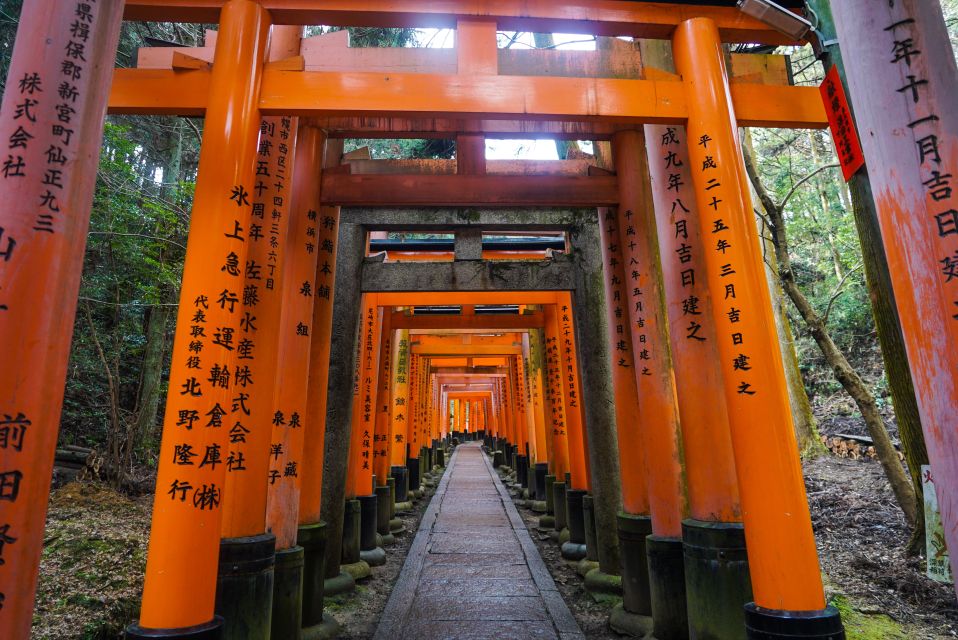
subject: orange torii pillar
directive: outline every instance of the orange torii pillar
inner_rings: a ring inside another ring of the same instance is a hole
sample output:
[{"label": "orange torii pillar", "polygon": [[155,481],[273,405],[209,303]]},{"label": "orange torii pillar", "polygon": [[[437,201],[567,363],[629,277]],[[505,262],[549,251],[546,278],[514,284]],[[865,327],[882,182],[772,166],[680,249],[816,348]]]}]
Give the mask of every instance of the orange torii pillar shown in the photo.
[{"label": "orange torii pillar", "polygon": [[[324,157],[328,145],[322,130],[301,121],[293,180],[294,211],[305,209],[312,224],[307,228],[306,252],[317,254],[313,284],[313,306],[310,333],[308,389],[304,418],[305,430],[300,481],[299,528],[296,543],[304,549],[302,627],[307,634],[334,636],[339,626],[331,616],[324,616],[325,580],[327,576],[325,557],[327,526],[321,519],[321,505],[326,416],[326,407],[332,322],[333,276],[338,226],[338,209],[320,206],[320,181],[315,178],[319,169],[325,166]],[[334,579],[340,575],[339,564],[331,568]]]},{"label": "orange torii pillar", "polygon": [[409,331],[404,329],[398,331],[394,344],[393,359],[392,390],[390,406],[391,437],[390,460],[390,473],[395,483],[395,502],[404,508],[408,508],[408,471],[406,465],[408,424],[410,419],[409,384],[410,344]]},{"label": "orange torii pillar", "polygon": [[626,515],[619,517],[619,531],[624,534],[622,562],[624,585],[628,585],[632,576],[648,571],[655,637],[659,640],[683,640],[688,637],[683,558],[682,523],[688,512],[684,484],[682,447],[670,345],[670,333],[666,314],[657,232],[644,136],[640,131],[622,131],[614,134],[612,147],[619,188],[618,228],[628,296],[628,307],[634,350],[634,374],[640,400],[638,420],[645,444],[652,534],[646,538],[646,557],[627,555],[628,541],[644,523]]},{"label": "orange torii pillar", "polygon": [[[344,525],[343,550],[344,562],[349,565],[359,565],[358,573],[365,573],[368,569],[360,565],[379,566],[385,562],[385,552],[377,545],[376,534],[377,501],[374,491],[373,468],[373,437],[375,432],[377,385],[379,365],[382,313],[376,294],[368,293],[362,295],[361,318],[354,386],[353,407],[346,493],[347,503]],[[346,529],[353,524],[359,524],[358,529]],[[361,577],[354,573],[354,578]]]},{"label": "orange torii pillar", "polygon": [[848,85],[861,137],[898,308],[944,528],[953,568],[958,566],[958,456],[958,203],[954,177],[958,162],[958,70],[949,48],[949,38],[938,3],[904,0],[867,6],[858,0],[831,4],[844,58]]},{"label": "orange torii pillar", "polygon": [[545,389],[545,343],[542,329],[536,329],[522,334],[523,357],[526,364],[526,378],[529,386],[533,411],[531,415],[533,422],[530,426],[530,440],[533,444],[530,455],[530,460],[534,460],[534,464],[531,468],[529,495],[530,502],[528,506],[537,512],[546,512],[545,480],[549,470],[549,442],[546,431],[546,420],[549,413]]},{"label": "orange torii pillar", "polygon": [[[218,633],[223,621],[213,614],[221,531],[223,491],[227,464],[210,464],[217,451],[221,457],[229,448],[230,431],[248,429],[252,389],[228,388],[209,382],[216,367],[234,370],[241,364],[239,346],[243,336],[242,277],[227,267],[235,262],[244,267],[250,239],[256,144],[260,120],[256,105],[268,38],[269,15],[259,4],[248,0],[231,0],[223,7],[210,83],[210,89],[174,343],[143,596],[139,623],[127,629],[127,638],[186,638]],[[272,392],[266,382],[262,393]]]},{"label": "orange torii pillar", "polygon": [[[599,209],[599,221],[604,269],[603,276],[606,292],[609,348],[612,354],[612,379],[614,391],[622,503],[623,512],[619,514],[619,543],[628,559],[645,557],[645,538],[651,531],[647,524],[650,512],[646,455],[648,445],[645,431],[639,421],[640,410],[634,369],[638,361],[633,354],[634,345],[630,325],[630,303],[631,282],[627,277],[621,249],[623,237],[614,209]],[[630,628],[634,634],[651,631],[651,607],[646,563],[634,561],[628,565],[623,586],[623,613],[628,615]],[[603,573],[617,573],[619,569],[618,557],[615,568],[601,567]]]},{"label": "orange torii pillar", "polygon": [[413,355],[410,350],[410,370],[409,403],[410,409],[407,424],[407,459],[408,485],[411,498],[418,498],[420,494],[421,478],[420,462],[419,458],[421,445],[421,429],[419,423],[422,418],[422,403],[423,399],[422,378],[423,358],[417,355]]},{"label": "orange torii pillar", "polygon": [[[784,637],[807,633],[807,637],[839,637],[843,635],[839,612],[826,604],[792,420],[758,232],[748,191],[737,123],[732,106],[722,44],[714,21],[698,18],[680,24],[673,37],[673,55],[688,92],[689,119],[687,132],[691,172],[699,210],[701,235],[709,239],[705,257],[705,276],[713,301],[712,320],[716,328],[740,491],[755,602],[746,606],[746,625],[753,637]],[[768,436],[759,443],[754,436],[758,429]]]},{"label": "orange torii pillar", "polygon": [[30,630],[61,409],[106,106],[124,3],[114,0],[91,3],[39,0],[23,5],[0,115],[6,148],[2,161],[0,228],[0,348],[5,366],[0,367],[0,435],[0,638],[28,638]]},{"label": "orange torii pillar", "polygon": [[546,514],[539,519],[539,526],[549,531],[555,531],[559,513],[562,512],[560,531],[565,526],[564,507],[565,493],[563,488],[561,496],[563,503],[560,507],[556,502],[555,485],[560,484],[564,487],[569,465],[569,458],[565,399],[561,361],[561,343],[555,305],[544,305],[543,311],[546,319],[545,336],[546,351],[547,395],[550,417],[547,437],[551,439],[551,455],[549,461],[550,468],[545,480],[546,502]]},{"label": "orange torii pillar", "polygon": [[534,491],[534,484],[530,484],[530,469],[534,469],[534,460],[531,456],[529,437],[530,431],[529,424],[534,410],[525,372],[526,369],[524,359],[521,355],[512,356],[512,392],[516,400],[514,406],[516,443],[519,453],[519,467],[517,471],[519,482],[525,492]]},{"label": "orange torii pillar", "polygon": [[560,329],[562,378],[565,401],[565,413],[567,422],[569,459],[569,483],[566,490],[590,490],[591,484],[589,466],[588,446],[583,421],[581,404],[579,367],[571,295],[567,292],[557,294],[557,317]]},{"label": "orange torii pillar", "polygon": [[390,448],[391,419],[390,408],[392,398],[394,345],[395,333],[391,328],[391,308],[385,307],[382,314],[382,321],[379,370],[377,383],[378,391],[375,406],[376,411],[373,444],[373,465],[377,511],[376,520],[376,531],[382,538],[383,545],[390,545],[396,542],[390,530],[394,490],[390,472]]},{"label": "orange torii pillar", "polygon": [[[325,425],[304,423],[307,411],[308,377],[310,352],[317,257],[309,248],[315,236],[316,214],[315,201],[303,200],[311,195],[304,182],[317,177],[319,165],[303,165],[294,161],[295,168],[312,170],[304,177],[294,178],[293,188],[274,195],[274,211],[288,202],[289,231],[283,280],[283,312],[279,330],[279,363],[273,395],[273,435],[270,451],[269,490],[267,504],[267,529],[276,536],[276,557],[271,638],[296,638],[300,634],[304,601],[304,548],[298,544],[300,494],[302,470],[307,465],[322,464],[321,459],[304,459],[305,432]],[[315,135],[303,141],[316,147],[306,154],[312,158],[322,157],[323,138]],[[288,118],[280,121],[279,158],[284,156],[284,133]],[[291,147],[298,131],[292,130],[285,145]],[[273,175],[278,191],[284,171]],[[301,144],[297,141],[297,155]]]},{"label": "orange torii pillar", "polygon": [[[251,200],[252,204],[246,256],[243,261],[233,252],[222,268],[234,278],[237,309],[241,315],[239,330],[235,336],[236,362],[232,370],[226,360],[214,359],[206,381],[212,387],[246,394],[249,414],[228,424],[229,449],[215,454],[226,466],[216,611],[225,621],[224,635],[228,638],[265,638],[269,637],[274,583],[275,535],[267,527],[267,484],[263,482],[270,469],[275,386],[277,382],[285,285],[285,266],[289,260],[290,206],[289,196],[294,162],[298,122],[276,116],[261,119]],[[275,25],[270,31],[269,61],[299,50],[302,28]],[[203,311],[195,312],[191,327],[197,341],[214,330],[204,325]],[[176,460],[181,465],[198,462],[189,457]],[[195,365],[202,361],[203,352],[196,352]]]},{"label": "orange torii pillar", "polygon": [[734,460],[715,325],[711,322],[712,302],[705,278],[704,254],[708,238],[700,234],[698,219],[699,211],[694,195],[684,127],[646,125],[645,130],[663,278],[682,431],[690,518],[683,522],[683,532],[689,629],[693,637],[740,637],[744,628],[744,605],[752,599]]}]

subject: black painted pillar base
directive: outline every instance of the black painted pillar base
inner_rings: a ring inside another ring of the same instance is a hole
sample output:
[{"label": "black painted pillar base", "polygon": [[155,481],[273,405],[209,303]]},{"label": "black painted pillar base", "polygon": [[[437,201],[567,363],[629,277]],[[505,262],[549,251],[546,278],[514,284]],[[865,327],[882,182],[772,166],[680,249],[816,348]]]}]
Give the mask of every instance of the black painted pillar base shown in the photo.
[{"label": "black painted pillar base", "polygon": [[687,611],[683,545],[681,539],[650,535],[646,541],[654,634],[656,640],[687,640],[689,636]]},{"label": "black painted pillar base", "polygon": [[503,466],[505,460],[503,451],[495,450],[493,454],[493,460],[492,464],[494,469],[498,469]]},{"label": "black painted pillar base", "polygon": [[177,629],[148,629],[142,627],[138,624],[134,624],[127,628],[124,635],[125,640],[154,640],[158,639],[169,640],[224,640],[224,621],[220,616],[216,616],[210,622],[200,625]]},{"label": "black painted pillar base", "polygon": [[555,530],[555,516],[553,486],[555,483],[555,475],[545,475],[545,498],[544,502],[545,514],[539,517],[538,524],[539,529],[547,532]]},{"label": "black painted pillar base", "polygon": [[652,613],[650,582],[646,540],[652,531],[651,517],[621,512],[617,518],[620,559],[622,567],[623,601],[624,611],[631,614],[650,617]]},{"label": "black painted pillar base", "polygon": [[274,534],[263,534],[258,536],[224,539],[220,541],[219,566],[217,580],[215,612],[224,619],[223,636],[226,640],[238,640],[248,638],[252,640],[269,640],[274,584],[275,538]]},{"label": "black painted pillar base", "polygon": [[304,630],[324,623],[324,616],[325,550],[327,539],[327,526],[325,522],[319,522],[314,524],[300,525],[297,537],[297,544],[304,549],[303,587],[302,606],[302,626]]},{"label": "black painted pillar base", "polygon": [[583,508],[583,499],[586,493],[584,490],[570,489],[566,491],[566,508],[570,540],[562,545],[561,552],[563,558],[572,561],[579,561],[586,557],[585,522]]},{"label": "black painted pillar base", "polygon": [[398,503],[406,502],[408,499],[408,492],[409,488],[408,483],[408,469],[403,466],[392,466],[390,470],[391,477],[395,479],[396,495],[395,502]]},{"label": "black painted pillar base", "polygon": [[[534,468],[534,499],[537,501],[545,502],[546,498],[546,490],[545,479],[548,474],[548,463],[536,463]],[[533,497],[531,494],[529,498]]]},{"label": "black painted pillar base", "polygon": [[303,547],[295,546],[288,549],[278,550],[276,554],[271,631],[270,638],[286,638],[292,640],[299,640],[302,627],[304,552]]},{"label": "black painted pillar base", "polygon": [[516,455],[517,463],[517,476],[519,483],[523,489],[529,489],[528,460],[525,455]]},{"label": "black painted pillar base", "polygon": [[594,497],[588,493],[583,496],[582,503],[583,516],[585,535],[585,542],[587,549],[587,559],[597,563],[599,559],[597,553],[598,547],[594,514]]},{"label": "black painted pillar base", "polygon": [[563,481],[557,481],[553,483],[552,491],[553,495],[554,523],[554,531],[550,536],[557,541],[562,530],[568,527],[566,496],[567,484]]},{"label": "black painted pillar base", "polygon": [[390,525],[392,505],[392,498],[390,488],[387,484],[387,486],[377,486],[375,489],[375,494],[377,510],[376,517],[376,531],[381,537],[383,546],[394,544],[396,540],[391,531]]},{"label": "black painted pillar base", "polygon": [[376,535],[377,531],[377,526],[378,502],[376,493],[371,495],[360,496],[356,497],[360,505],[360,551],[368,551],[374,549],[377,545]]},{"label": "black painted pillar base", "polygon": [[359,500],[354,499],[345,501],[343,528],[342,553],[342,564],[347,565],[358,563],[360,561],[361,539],[361,504]]},{"label": "black painted pillar base", "polygon": [[780,611],[761,608],[753,603],[745,605],[746,637],[750,640],[845,640],[845,633],[839,611],[831,606],[819,611],[801,612]]},{"label": "black painted pillar base", "polygon": [[684,561],[690,637],[695,638],[720,638],[745,639],[745,618],[744,605],[753,601],[743,525],[739,523],[707,522],[689,519],[683,522]]},{"label": "black painted pillar base", "polygon": [[408,490],[417,491],[420,489],[420,462],[418,458],[410,458],[407,460],[408,482]]}]

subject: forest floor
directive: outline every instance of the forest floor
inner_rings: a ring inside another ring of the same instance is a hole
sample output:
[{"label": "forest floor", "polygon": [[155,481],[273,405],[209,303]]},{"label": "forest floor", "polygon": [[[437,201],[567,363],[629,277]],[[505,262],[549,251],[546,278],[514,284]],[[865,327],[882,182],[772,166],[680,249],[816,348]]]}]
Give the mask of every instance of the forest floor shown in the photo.
[{"label": "forest floor", "polygon": [[[831,455],[804,462],[806,484],[829,600],[842,610],[850,640],[958,638],[958,609],[952,588],[926,578],[924,558],[909,558],[902,549],[910,534],[877,461],[839,459]],[[51,494],[32,640],[104,640],[118,638],[124,627],[137,616],[153,495],[132,498],[95,483],[70,483]],[[428,501],[423,499],[403,519],[407,532],[388,550],[386,566],[375,569],[373,577],[362,582],[353,594],[329,598],[326,607],[344,626],[343,637],[358,640],[372,636]],[[558,546],[536,531],[537,514],[519,509],[559,589],[588,638],[598,640],[616,638],[606,625],[610,605],[596,603],[584,592],[580,576],[559,557]],[[841,424],[842,433],[848,433],[848,424]]]}]

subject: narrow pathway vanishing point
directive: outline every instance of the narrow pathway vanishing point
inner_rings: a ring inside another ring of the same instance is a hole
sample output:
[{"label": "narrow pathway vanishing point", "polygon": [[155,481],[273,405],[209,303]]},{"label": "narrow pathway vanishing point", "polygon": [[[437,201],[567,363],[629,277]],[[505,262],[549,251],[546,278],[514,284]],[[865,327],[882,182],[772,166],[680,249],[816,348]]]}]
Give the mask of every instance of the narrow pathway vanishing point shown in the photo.
[{"label": "narrow pathway vanishing point", "polygon": [[504,640],[546,639],[583,640],[584,636],[556,587],[510,497],[477,442],[457,447],[422,522],[376,632],[375,640],[488,639]]}]

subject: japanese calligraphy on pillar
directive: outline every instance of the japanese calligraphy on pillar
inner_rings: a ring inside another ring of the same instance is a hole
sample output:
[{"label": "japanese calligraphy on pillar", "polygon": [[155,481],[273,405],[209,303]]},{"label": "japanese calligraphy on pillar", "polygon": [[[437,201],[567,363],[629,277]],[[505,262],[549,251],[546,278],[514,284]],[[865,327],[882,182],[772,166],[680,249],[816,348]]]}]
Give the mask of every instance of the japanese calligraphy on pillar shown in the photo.
[{"label": "japanese calligraphy on pillar", "polygon": [[558,336],[550,335],[546,340],[547,392],[551,407],[551,430],[553,436],[566,436],[566,423],[564,401],[562,390],[562,384],[561,349]]},{"label": "japanese calligraphy on pillar", "polygon": [[393,380],[390,412],[392,445],[391,454],[391,465],[402,465],[405,461],[405,454],[409,405],[409,334],[408,330],[400,330],[393,351]]},{"label": "japanese calligraphy on pillar", "polygon": [[[690,171],[698,174],[694,181],[699,191],[697,197],[703,222],[701,229],[708,228],[708,232],[702,231],[704,250],[712,254],[711,268],[713,272],[707,276],[720,284],[721,294],[711,300],[722,309],[726,321],[715,329],[719,339],[731,345],[736,355],[722,365],[726,375],[736,386],[737,393],[744,398],[755,396],[761,389],[761,384],[752,374],[753,345],[744,329],[743,315],[756,312],[741,295],[740,277],[749,266],[744,263],[743,255],[749,248],[735,246],[732,225],[737,223],[732,219],[738,212],[730,212],[729,203],[732,197],[729,192],[741,189],[741,183],[735,179],[737,168],[722,166],[723,161],[733,162],[731,159],[721,159],[716,151],[717,147],[710,132],[702,131],[697,137],[688,141]],[[683,284],[695,285],[695,272],[691,269],[683,271]],[[738,230],[739,235],[749,230]],[[741,204],[741,194],[737,201]]]},{"label": "japanese calligraphy on pillar", "polygon": [[381,336],[378,379],[377,378],[378,391],[376,398],[375,430],[373,440],[374,471],[378,485],[384,486],[389,475],[390,455],[392,387],[394,331],[390,327],[390,309],[383,309],[382,327],[380,331]]},{"label": "japanese calligraphy on pillar", "polygon": [[832,6],[836,26],[848,66],[846,74],[875,200],[925,433],[940,499],[946,539],[950,548],[958,548],[958,461],[953,453],[958,447],[958,256],[958,206],[954,178],[958,163],[958,74],[939,4],[917,0],[889,0],[885,2],[850,0]]},{"label": "japanese calligraphy on pillar", "polygon": [[310,345],[315,293],[316,255],[307,251],[307,241],[315,237],[316,214],[310,203],[301,201],[302,195],[289,188],[292,169],[295,163],[299,127],[296,119],[281,118],[274,189],[285,195],[282,200],[274,199],[274,208],[283,206],[289,221],[285,254],[281,267],[282,313],[280,323],[278,364],[272,396],[272,449],[278,445],[282,446],[282,454],[270,456],[268,515],[269,528],[276,536],[278,549],[293,547],[296,541],[301,480],[306,429],[314,427],[303,418],[307,415],[308,378],[305,374],[310,368]]},{"label": "japanese calligraphy on pillar", "polygon": [[5,366],[0,368],[0,485],[0,635],[25,638],[29,633],[46,507],[83,256],[97,165],[88,159],[98,157],[110,71],[97,62],[116,47],[123,6],[114,0],[37,0],[24,9],[13,49],[0,115],[0,132],[6,153],[0,153],[0,190],[5,205],[0,213],[0,345]]},{"label": "japanese calligraphy on pillar", "polygon": [[[614,208],[600,209],[599,222],[603,243],[603,260],[605,264],[606,284],[610,309],[609,321],[612,333],[613,365],[619,369],[632,369],[634,365],[632,360],[633,350],[628,310],[625,306],[628,302],[622,260],[620,232]],[[636,354],[636,363],[645,368],[651,357],[646,353],[643,359]]]}]

